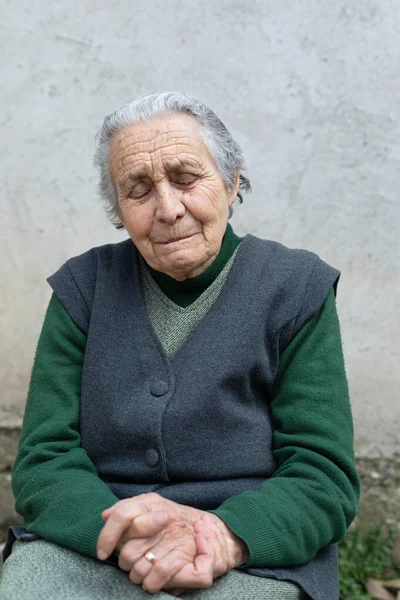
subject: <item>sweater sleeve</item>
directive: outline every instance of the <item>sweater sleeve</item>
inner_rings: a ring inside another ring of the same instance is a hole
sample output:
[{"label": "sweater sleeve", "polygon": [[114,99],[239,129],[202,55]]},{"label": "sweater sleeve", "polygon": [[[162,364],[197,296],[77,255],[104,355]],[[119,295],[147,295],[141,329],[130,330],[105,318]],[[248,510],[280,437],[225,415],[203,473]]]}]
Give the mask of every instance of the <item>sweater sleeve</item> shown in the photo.
[{"label": "sweater sleeve", "polygon": [[294,566],[311,560],[321,547],[341,540],[356,514],[360,492],[360,484],[355,465],[353,446],[353,424],[334,293],[332,288],[320,311],[305,324],[280,357],[280,370],[273,389],[270,407],[274,426],[273,450],[278,466],[276,472],[257,489],[229,498],[212,512],[221,518],[234,533],[245,541],[249,550],[249,561],[241,567],[279,567]]},{"label": "sweater sleeve", "polygon": [[39,339],[32,371],[20,442],[12,473],[12,487],[16,502],[16,511],[23,516],[25,529],[53,542],[66,546],[96,558],[96,540],[104,523],[101,517],[101,512],[119,500],[99,477],[92,462],[82,447],[79,430],[81,377],[87,337],[74,323],[57,297],[53,293],[48,307]]}]

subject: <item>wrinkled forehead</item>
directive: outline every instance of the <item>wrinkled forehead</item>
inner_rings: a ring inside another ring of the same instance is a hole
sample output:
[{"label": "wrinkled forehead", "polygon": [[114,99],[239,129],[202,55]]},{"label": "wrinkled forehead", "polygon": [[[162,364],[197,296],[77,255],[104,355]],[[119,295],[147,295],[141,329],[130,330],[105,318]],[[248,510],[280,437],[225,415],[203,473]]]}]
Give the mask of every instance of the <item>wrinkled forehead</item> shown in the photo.
[{"label": "wrinkled forehead", "polygon": [[199,158],[204,159],[208,152],[201,134],[201,127],[195,118],[188,115],[175,114],[156,117],[147,122],[143,122],[128,126],[116,134],[111,143],[111,160],[123,160],[129,157],[133,159],[138,157],[154,159],[164,156],[169,157],[181,154],[199,155]]}]

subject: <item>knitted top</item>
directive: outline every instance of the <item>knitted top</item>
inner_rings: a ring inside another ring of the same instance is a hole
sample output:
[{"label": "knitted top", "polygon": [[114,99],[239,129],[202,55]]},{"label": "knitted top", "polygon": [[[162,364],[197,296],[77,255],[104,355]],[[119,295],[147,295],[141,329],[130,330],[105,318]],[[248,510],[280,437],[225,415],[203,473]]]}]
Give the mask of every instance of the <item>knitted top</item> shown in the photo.
[{"label": "knitted top", "polygon": [[234,261],[238,248],[234,252],[219,275],[215,279],[198,298],[186,307],[180,306],[171,300],[160,288],[155,282],[148,267],[143,259],[140,260],[140,275],[143,293],[148,313],[152,324],[165,350],[168,357],[172,357],[181,346],[215,301],[222,289]]},{"label": "knitted top", "polygon": [[[249,546],[250,558],[244,567],[263,564],[275,566],[306,562],[314,555],[317,539],[341,540],[356,513],[359,496],[359,481],[354,463],[352,421],[334,293],[332,289],[319,312],[309,320],[281,355],[280,368],[270,406],[276,431],[275,442],[279,444],[288,429],[291,433],[291,446],[297,450],[288,459],[300,478],[308,479],[307,455],[311,444],[314,448],[313,461],[317,472],[320,461],[320,477],[319,492],[300,503],[282,487],[271,487],[267,496],[259,495],[250,512],[243,494],[229,499],[213,511]],[[50,301],[40,337],[33,367],[19,450],[13,469],[12,484],[17,511],[24,516],[26,529],[47,539],[96,557],[96,541],[103,524],[100,512],[119,500],[110,489],[97,483],[99,479],[92,463],[79,449],[80,388],[86,341],[86,336],[73,321],[54,293]],[[179,339],[157,323],[155,306],[162,298],[163,310],[169,305],[148,277],[149,271],[142,271],[147,308],[152,321],[170,353],[174,353],[188,333],[188,326],[184,325]],[[234,258],[233,253],[227,258],[226,269],[217,274],[210,292],[205,295],[205,308],[220,288]],[[273,507],[285,505],[285,521],[276,522]],[[334,512],[332,499],[339,494],[341,498]],[[311,519],[313,526],[306,530],[301,524]],[[283,472],[285,466],[282,453],[277,447]],[[327,470],[327,455],[333,468]],[[170,306],[176,315],[181,312]]]}]

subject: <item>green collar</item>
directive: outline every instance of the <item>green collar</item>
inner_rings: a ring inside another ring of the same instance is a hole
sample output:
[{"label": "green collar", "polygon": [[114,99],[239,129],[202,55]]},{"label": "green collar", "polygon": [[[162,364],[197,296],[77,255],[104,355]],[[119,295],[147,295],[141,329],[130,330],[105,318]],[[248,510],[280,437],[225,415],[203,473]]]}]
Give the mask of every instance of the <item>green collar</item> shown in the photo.
[{"label": "green collar", "polygon": [[168,298],[181,307],[187,307],[199,297],[219,275],[224,267],[243,238],[238,237],[234,232],[230,224],[228,223],[222,242],[221,248],[219,254],[213,262],[204,272],[197,276],[183,281],[178,281],[165,274],[155,270],[148,265],[151,274],[154,280]]}]

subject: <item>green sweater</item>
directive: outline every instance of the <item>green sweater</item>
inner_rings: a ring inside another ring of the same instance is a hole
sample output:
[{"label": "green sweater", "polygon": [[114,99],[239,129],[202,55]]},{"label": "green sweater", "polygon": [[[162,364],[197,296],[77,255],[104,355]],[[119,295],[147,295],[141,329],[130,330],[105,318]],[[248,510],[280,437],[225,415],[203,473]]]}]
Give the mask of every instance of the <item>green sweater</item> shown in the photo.
[{"label": "green sweater", "polygon": [[[228,499],[214,511],[249,546],[250,558],[244,567],[264,565],[269,567],[297,564],[310,560],[321,545],[320,540],[340,541],[355,516],[359,498],[359,481],[354,462],[352,421],[334,293],[332,289],[320,312],[309,320],[282,355],[280,368],[271,402],[271,412],[274,425],[274,453],[279,466],[277,472],[255,492],[246,492]],[[49,540],[95,557],[97,538],[103,525],[101,512],[119,500],[97,474],[94,466],[81,446],[79,429],[80,387],[87,337],[74,323],[57,297],[53,293],[46,314],[35,356],[19,448],[13,470],[12,483],[17,512],[24,516],[25,528]],[[222,270],[240,241],[228,227],[220,255],[200,277],[178,283],[164,275],[157,283],[169,297],[182,306],[187,306],[207,288]],[[310,477],[315,479],[315,496],[302,495],[302,481]]]}]

